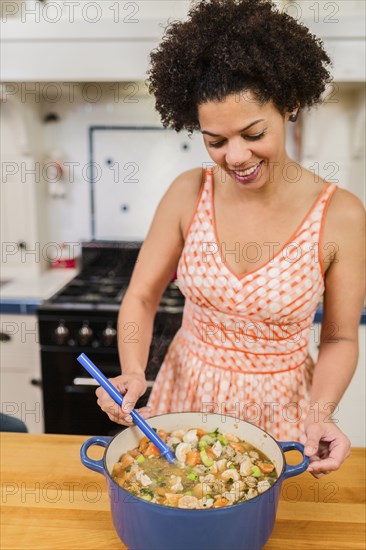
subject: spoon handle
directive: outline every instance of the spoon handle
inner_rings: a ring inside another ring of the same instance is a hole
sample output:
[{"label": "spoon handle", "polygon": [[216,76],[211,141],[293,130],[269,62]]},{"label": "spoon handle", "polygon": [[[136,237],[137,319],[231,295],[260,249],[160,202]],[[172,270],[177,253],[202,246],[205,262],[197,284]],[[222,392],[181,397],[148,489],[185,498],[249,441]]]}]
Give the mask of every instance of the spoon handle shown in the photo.
[{"label": "spoon handle", "polygon": [[[114,401],[120,406],[122,406],[123,398],[119,391],[111,383],[91,360],[83,353],[77,357],[78,361],[89,373],[107,392]],[[164,457],[170,462],[173,463],[175,458],[173,453],[168,445],[166,445],[153,429],[146,422],[135,409],[131,409],[130,415],[135,423],[141,430],[159,450]]]}]

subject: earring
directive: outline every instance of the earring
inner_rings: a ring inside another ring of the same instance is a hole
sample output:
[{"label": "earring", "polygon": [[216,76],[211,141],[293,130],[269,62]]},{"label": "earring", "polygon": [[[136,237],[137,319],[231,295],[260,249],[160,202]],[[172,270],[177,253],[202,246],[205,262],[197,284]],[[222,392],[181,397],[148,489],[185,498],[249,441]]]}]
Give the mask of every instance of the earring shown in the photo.
[{"label": "earring", "polygon": [[292,113],[289,118],[289,121],[294,122],[292,123],[296,122],[297,118],[298,118],[299,110],[295,113]]}]

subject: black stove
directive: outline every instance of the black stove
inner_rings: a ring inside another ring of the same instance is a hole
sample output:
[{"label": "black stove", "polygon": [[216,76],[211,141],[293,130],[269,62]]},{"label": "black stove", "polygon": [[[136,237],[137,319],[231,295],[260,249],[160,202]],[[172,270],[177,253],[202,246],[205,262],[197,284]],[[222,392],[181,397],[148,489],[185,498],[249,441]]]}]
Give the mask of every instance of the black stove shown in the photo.
[{"label": "black stove", "polygon": [[[91,358],[108,378],[121,374],[117,348],[117,317],[121,302],[126,292],[142,242],[125,242],[93,241],[82,244],[81,271],[77,276],[38,309],[38,317],[41,349],[42,381],[46,433],[99,434],[114,434],[122,427],[112,423],[96,404],[95,383],[75,359],[82,351]],[[164,292],[155,317],[153,334],[146,372],[148,391],[138,402],[137,407],[145,405],[156,377],[171,341],[181,324],[184,304],[184,297],[173,279]]]}]

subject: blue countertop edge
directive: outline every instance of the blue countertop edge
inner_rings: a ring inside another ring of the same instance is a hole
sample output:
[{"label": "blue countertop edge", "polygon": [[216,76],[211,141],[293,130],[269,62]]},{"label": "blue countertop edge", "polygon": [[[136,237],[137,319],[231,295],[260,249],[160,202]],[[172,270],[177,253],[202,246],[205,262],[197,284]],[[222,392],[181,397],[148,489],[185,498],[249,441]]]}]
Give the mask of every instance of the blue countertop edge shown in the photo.
[{"label": "blue countertop edge", "polygon": [[[26,299],[22,300],[16,299],[2,299],[0,302],[0,314],[36,314],[37,308],[44,302],[40,299]],[[323,309],[320,305],[316,311],[313,323],[320,323],[322,320]],[[363,308],[360,320],[360,324],[366,324],[366,308]]]},{"label": "blue countertop edge", "polygon": [[24,315],[36,314],[37,308],[43,303],[43,299],[26,299],[22,300],[18,299],[2,299],[0,302],[0,314],[20,314]]}]

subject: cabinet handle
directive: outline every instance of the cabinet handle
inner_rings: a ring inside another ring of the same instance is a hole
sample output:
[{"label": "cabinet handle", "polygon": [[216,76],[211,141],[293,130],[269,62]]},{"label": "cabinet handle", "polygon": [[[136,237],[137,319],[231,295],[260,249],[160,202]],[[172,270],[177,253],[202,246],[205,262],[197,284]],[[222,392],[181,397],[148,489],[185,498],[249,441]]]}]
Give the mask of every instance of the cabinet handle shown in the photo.
[{"label": "cabinet handle", "polygon": [[42,380],[38,379],[31,379],[31,385],[38,387],[42,387]]},{"label": "cabinet handle", "polygon": [[11,340],[11,336],[8,335],[8,334],[1,332],[0,333],[0,341],[3,342],[9,342]]}]

